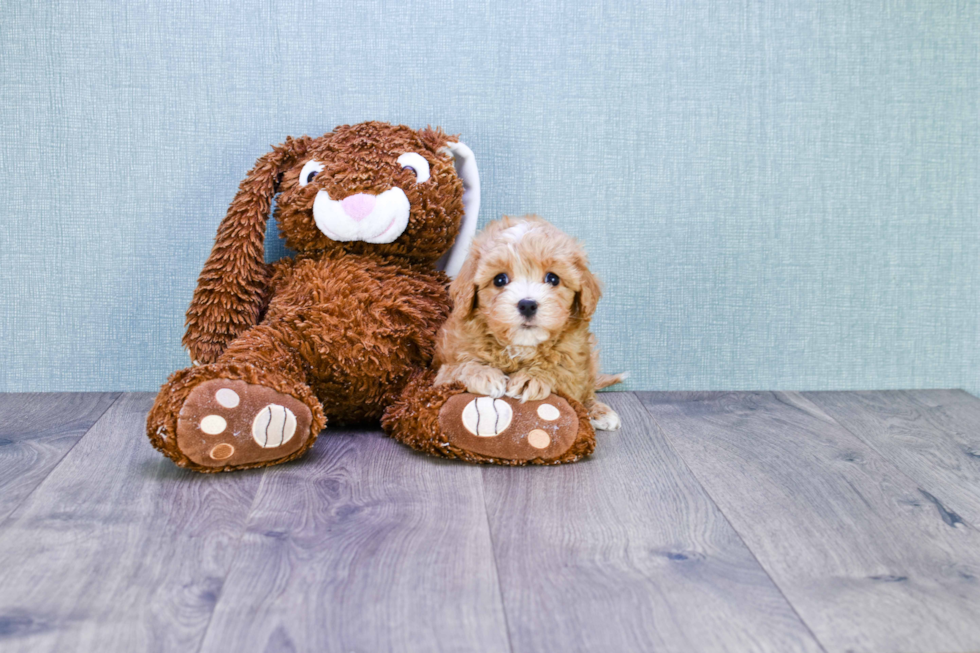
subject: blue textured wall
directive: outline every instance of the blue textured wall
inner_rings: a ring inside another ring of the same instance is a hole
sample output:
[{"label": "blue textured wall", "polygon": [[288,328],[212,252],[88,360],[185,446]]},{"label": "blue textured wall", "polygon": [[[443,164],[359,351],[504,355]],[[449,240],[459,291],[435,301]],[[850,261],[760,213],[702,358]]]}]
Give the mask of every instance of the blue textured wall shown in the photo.
[{"label": "blue textured wall", "polygon": [[254,159],[288,134],[320,134],[335,125],[373,118],[419,126],[431,123],[461,134],[480,159],[485,191],[483,221],[503,213],[539,212],[585,240],[608,291],[595,322],[608,370],[631,369],[630,387],[643,389],[964,387],[980,391],[980,9],[977,2],[844,0],[505,3],[428,2],[271,3],[246,0],[172,3],[5,1],[0,10],[0,211],[0,337],[0,390],[153,389],[188,360],[180,347],[183,314],[225,208]]}]

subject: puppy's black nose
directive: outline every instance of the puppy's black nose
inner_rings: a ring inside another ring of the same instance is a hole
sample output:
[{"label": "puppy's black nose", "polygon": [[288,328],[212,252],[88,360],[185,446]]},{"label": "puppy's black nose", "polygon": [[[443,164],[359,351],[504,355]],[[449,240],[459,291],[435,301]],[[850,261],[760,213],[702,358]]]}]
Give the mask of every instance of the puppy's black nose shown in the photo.
[{"label": "puppy's black nose", "polygon": [[538,308],[538,304],[537,301],[530,299],[523,299],[518,301],[517,306],[518,310],[523,317],[529,318],[534,316]]}]

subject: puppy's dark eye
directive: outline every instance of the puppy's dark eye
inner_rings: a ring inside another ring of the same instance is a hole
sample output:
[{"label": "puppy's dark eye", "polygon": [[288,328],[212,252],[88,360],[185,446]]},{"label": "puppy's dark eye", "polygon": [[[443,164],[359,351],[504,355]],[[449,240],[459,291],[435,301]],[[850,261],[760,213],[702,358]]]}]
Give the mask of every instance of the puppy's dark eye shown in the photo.
[{"label": "puppy's dark eye", "polygon": [[317,176],[318,172],[319,171],[313,171],[309,172],[305,180],[306,184],[308,184]]},{"label": "puppy's dark eye", "polygon": [[417,172],[415,168],[411,166],[406,166],[402,169],[410,171],[413,174],[417,176]]},{"label": "puppy's dark eye", "polygon": [[493,282],[495,287],[501,287],[506,286],[509,282],[509,276],[505,273],[500,273],[494,277]]},{"label": "puppy's dark eye", "polygon": [[559,277],[555,274],[549,271],[545,276],[545,283],[556,287],[559,285],[560,281]]}]

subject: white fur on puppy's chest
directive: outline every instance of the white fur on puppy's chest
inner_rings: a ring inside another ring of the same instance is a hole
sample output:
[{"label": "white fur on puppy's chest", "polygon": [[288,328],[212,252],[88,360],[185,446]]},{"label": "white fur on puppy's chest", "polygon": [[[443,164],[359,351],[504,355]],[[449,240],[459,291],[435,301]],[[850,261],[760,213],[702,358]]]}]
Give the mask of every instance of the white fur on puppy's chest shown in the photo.
[{"label": "white fur on puppy's chest", "polygon": [[411,208],[410,202],[402,189],[395,186],[376,196],[374,207],[368,215],[357,221],[346,213],[340,200],[331,199],[327,192],[322,190],[318,192],[313,207],[313,213],[315,222],[320,231],[333,240],[341,242],[360,241],[377,244],[391,243],[404,232],[408,224]]}]

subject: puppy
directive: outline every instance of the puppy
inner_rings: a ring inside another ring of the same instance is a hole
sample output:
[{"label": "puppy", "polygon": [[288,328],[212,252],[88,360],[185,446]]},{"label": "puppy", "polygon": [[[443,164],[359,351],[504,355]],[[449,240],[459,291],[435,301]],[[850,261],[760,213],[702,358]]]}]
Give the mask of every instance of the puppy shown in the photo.
[{"label": "puppy", "polygon": [[554,389],[580,402],[587,408],[593,427],[606,431],[620,428],[620,417],[607,405],[597,400],[595,390],[620,382],[625,375],[600,375],[595,339],[589,331],[589,323],[601,294],[599,282],[589,270],[587,257],[579,243],[537,215],[520,218],[506,217],[487,226],[473,241],[468,258],[449,289],[455,307],[437,337],[434,365],[438,370],[436,384],[463,383],[469,392],[493,397],[510,396],[524,401],[545,399]]}]

